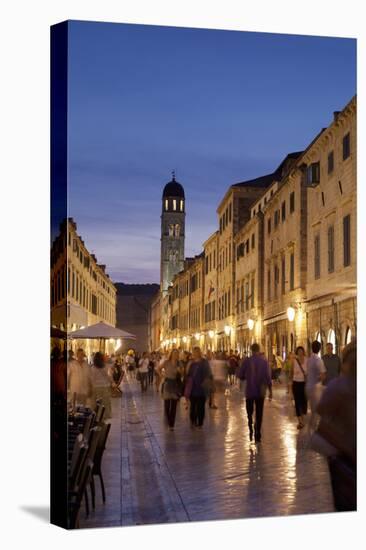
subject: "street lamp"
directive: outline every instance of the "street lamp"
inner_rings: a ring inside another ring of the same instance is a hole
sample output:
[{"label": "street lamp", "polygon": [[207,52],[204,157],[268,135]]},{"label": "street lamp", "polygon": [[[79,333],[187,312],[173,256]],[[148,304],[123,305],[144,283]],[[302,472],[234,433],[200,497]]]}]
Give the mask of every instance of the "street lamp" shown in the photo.
[{"label": "street lamp", "polygon": [[247,322],[248,327],[250,331],[253,330],[255,322],[253,319],[249,318]]},{"label": "street lamp", "polygon": [[294,307],[291,306],[287,308],[287,315],[288,319],[290,322],[294,321],[295,315],[295,311]]},{"label": "street lamp", "polygon": [[209,336],[211,339],[214,338],[215,333],[214,332],[213,330],[209,330],[208,335],[209,333]]},{"label": "street lamp", "polygon": [[226,336],[229,336],[231,331],[231,329],[230,325],[225,325],[224,330]]},{"label": "street lamp", "polygon": [[195,335],[196,340],[199,340],[200,338],[200,333],[197,332]]}]

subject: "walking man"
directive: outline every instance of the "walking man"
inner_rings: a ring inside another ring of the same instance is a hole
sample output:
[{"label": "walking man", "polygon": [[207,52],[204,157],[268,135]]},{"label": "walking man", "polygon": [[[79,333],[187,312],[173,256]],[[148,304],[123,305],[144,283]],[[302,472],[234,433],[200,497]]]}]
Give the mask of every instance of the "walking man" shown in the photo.
[{"label": "walking man", "polygon": [[91,397],[92,391],[92,384],[90,367],[88,365],[85,359],[84,349],[80,348],[77,351],[77,360],[73,359],[69,360],[67,377],[69,390],[72,397],[76,394],[76,401],[78,404],[87,405],[87,400]]},{"label": "walking man", "polygon": [[306,391],[311,410],[310,427],[311,429],[315,429],[318,417],[316,410],[321,397],[322,390],[323,389],[322,383],[324,383],[326,375],[326,369],[322,359],[318,355],[321,349],[321,344],[317,341],[312,341],[312,352],[307,361]]},{"label": "walking man", "polygon": [[258,443],[261,441],[261,429],[263,414],[264,403],[267,387],[269,391],[269,399],[272,400],[272,382],[270,372],[270,368],[266,359],[260,355],[260,346],[255,342],[251,347],[252,355],[244,360],[239,370],[238,376],[240,380],[246,380],[246,408],[248,420],[249,434],[250,442],[253,438],[253,415],[255,407],[255,417],[254,430],[255,442]]},{"label": "walking man", "polygon": [[145,392],[147,391],[148,383],[148,372],[150,360],[147,352],[144,352],[141,359],[139,360],[138,367],[139,377],[141,385],[141,392]]},{"label": "walking man", "polygon": [[328,385],[331,380],[338,377],[341,371],[341,360],[339,356],[333,352],[333,345],[330,341],[326,345],[326,354],[324,354],[322,358],[326,369],[326,375],[324,385]]}]

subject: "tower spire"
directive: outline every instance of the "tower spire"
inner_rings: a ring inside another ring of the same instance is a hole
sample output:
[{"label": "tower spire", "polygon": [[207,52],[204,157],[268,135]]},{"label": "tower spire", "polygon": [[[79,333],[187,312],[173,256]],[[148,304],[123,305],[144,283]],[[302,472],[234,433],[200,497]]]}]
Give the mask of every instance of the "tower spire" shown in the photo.
[{"label": "tower spire", "polygon": [[172,170],[172,181],[175,181],[175,170]]}]

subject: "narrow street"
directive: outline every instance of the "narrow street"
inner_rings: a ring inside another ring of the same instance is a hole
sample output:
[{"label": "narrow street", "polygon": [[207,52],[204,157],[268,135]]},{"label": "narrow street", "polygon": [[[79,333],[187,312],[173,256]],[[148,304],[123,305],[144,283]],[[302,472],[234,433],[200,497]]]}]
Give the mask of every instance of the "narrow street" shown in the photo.
[{"label": "narrow street", "polygon": [[113,399],[112,428],[104,457],[103,468],[107,497],[106,504],[102,504],[98,484],[96,509],[87,520],[83,509],[80,516],[81,527],[88,527],[147,524],[187,521],[212,520],[329,512],[334,511],[327,465],[324,459],[312,451],[305,449],[297,430],[291,404],[282,387],[275,387],[273,402],[266,401],[262,433],[262,443],[257,446],[249,441],[243,395],[236,386],[228,397],[220,392],[217,397],[218,410],[207,409],[204,430],[191,430],[183,399],[178,406],[175,432],[168,431],[163,418],[163,401],[152,386],[142,396],[136,380],[125,380],[122,399]]}]

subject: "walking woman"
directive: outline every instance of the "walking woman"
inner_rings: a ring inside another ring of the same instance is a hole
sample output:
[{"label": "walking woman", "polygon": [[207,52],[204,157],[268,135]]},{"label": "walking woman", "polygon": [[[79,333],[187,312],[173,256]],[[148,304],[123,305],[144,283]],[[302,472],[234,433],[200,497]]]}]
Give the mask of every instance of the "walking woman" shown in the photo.
[{"label": "walking woman", "polygon": [[207,360],[203,358],[200,347],[193,347],[192,360],[190,363],[186,381],[185,394],[186,399],[190,401],[190,416],[191,426],[194,427],[202,428],[205,414],[205,404],[209,391],[212,374],[211,369]]},{"label": "walking woman", "polygon": [[158,393],[159,391],[161,380],[161,373],[159,369],[160,365],[162,361],[161,360],[160,354],[156,354],[154,360],[154,370],[155,384],[155,388]]},{"label": "walking woman", "polygon": [[177,406],[178,401],[181,395],[181,386],[180,382],[181,378],[179,359],[179,352],[177,349],[173,349],[170,354],[167,360],[166,360],[157,368],[161,376],[163,368],[164,370],[164,380],[162,390],[162,395],[164,402],[164,408],[169,428],[172,432],[174,429]]},{"label": "walking woman", "polygon": [[295,355],[292,355],[291,359],[290,376],[290,380],[292,383],[292,389],[295,405],[296,414],[298,421],[297,429],[302,429],[304,426],[304,417],[307,412],[307,400],[305,390],[307,367],[307,359],[305,355],[305,349],[300,345],[296,350]]}]

